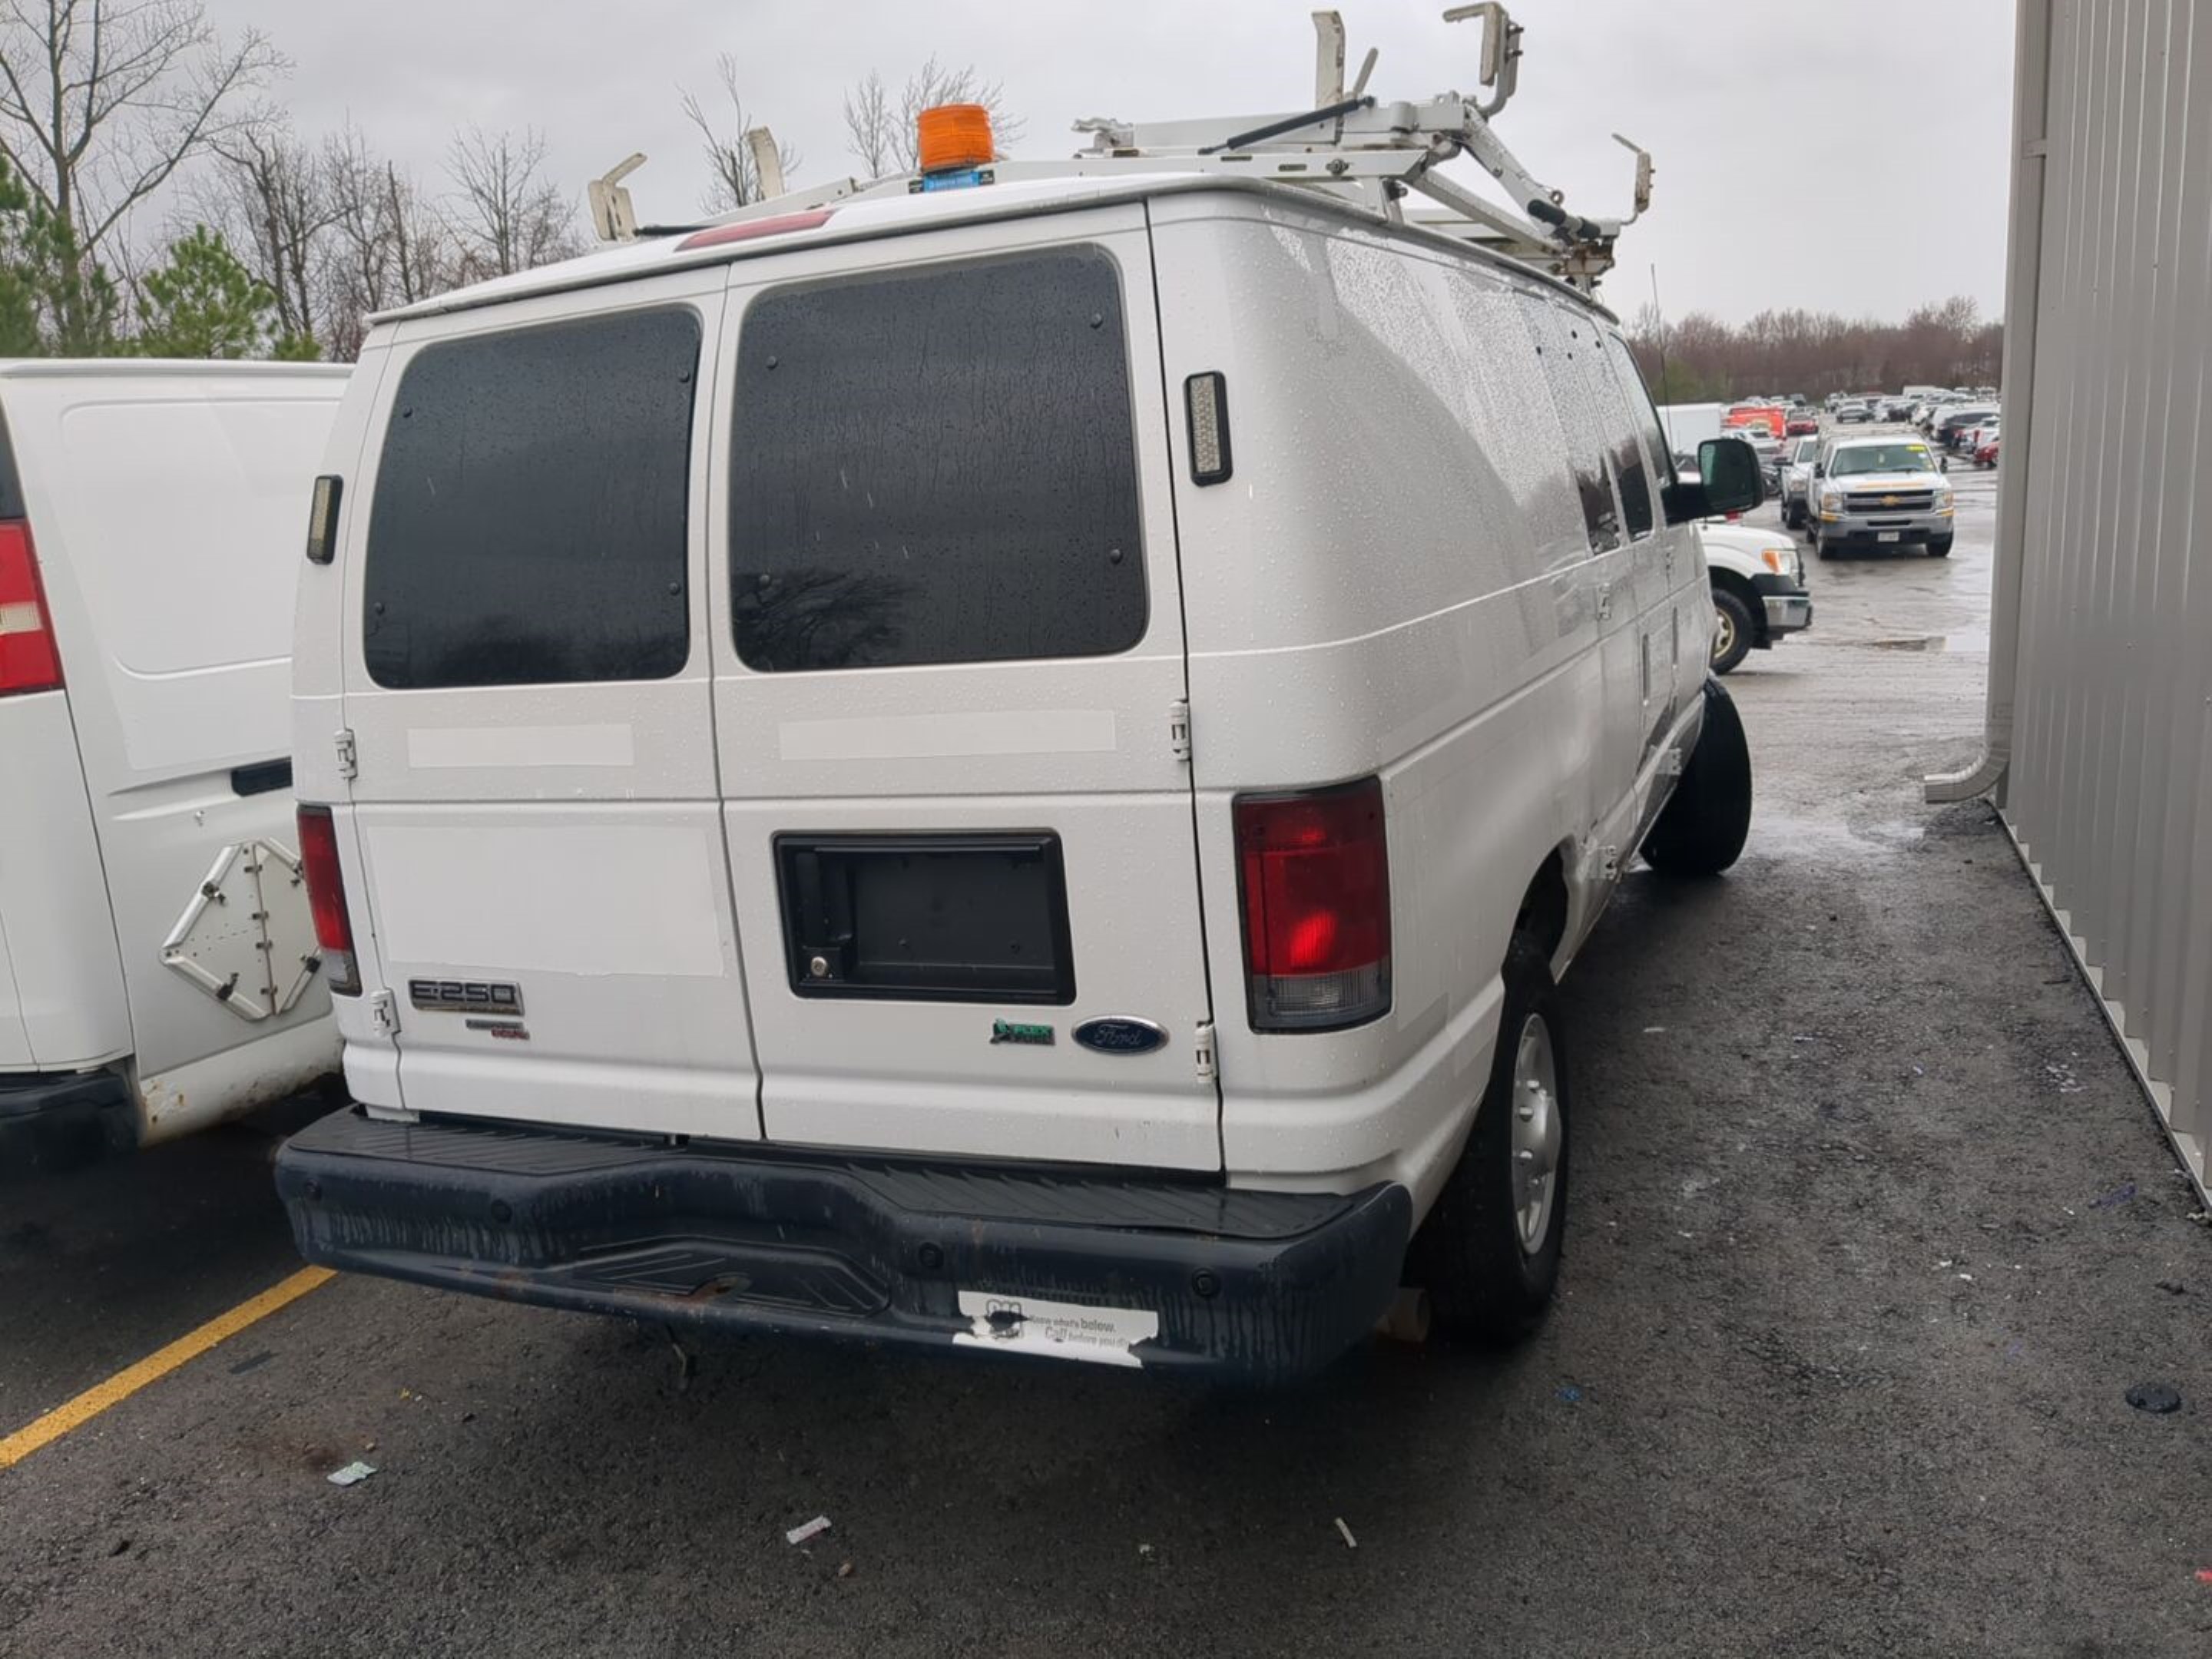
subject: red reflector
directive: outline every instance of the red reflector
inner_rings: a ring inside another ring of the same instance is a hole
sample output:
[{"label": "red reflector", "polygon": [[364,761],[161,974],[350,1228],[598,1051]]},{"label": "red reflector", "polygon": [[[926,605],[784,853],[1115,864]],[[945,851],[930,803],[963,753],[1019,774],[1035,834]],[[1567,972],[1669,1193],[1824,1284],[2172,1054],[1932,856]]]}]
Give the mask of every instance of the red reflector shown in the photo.
[{"label": "red reflector", "polygon": [[708,228],[687,236],[678,246],[678,251],[686,251],[818,228],[830,219],[835,210],[824,208],[772,216]]},{"label": "red reflector", "polygon": [[1380,781],[1370,779],[1348,786],[1306,794],[1240,798],[1234,805],[1251,1015],[1255,1030],[1327,1029],[1358,1024],[1384,1012],[1390,1004],[1390,919],[1387,842]]},{"label": "red reflector", "polygon": [[18,520],[0,523],[0,696],[58,689],[63,683],[58,647],[40,580],[36,557],[27,523]]},{"label": "red reflector", "polygon": [[301,860],[318,944],[325,956],[326,979],[332,992],[348,994],[357,994],[360,988],[332,812],[328,806],[301,805],[297,812]]}]

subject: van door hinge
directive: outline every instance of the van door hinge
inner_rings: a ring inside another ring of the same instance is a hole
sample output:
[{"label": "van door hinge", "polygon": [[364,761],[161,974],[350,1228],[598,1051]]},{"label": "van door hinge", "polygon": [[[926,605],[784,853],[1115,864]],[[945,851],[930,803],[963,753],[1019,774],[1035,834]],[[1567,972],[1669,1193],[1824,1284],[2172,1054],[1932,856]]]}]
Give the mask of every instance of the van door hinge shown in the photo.
[{"label": "van door hinge", "polygon": [[357,750],[355,732],[349,728],[338,731],[334,738],[339,775],[344,779],[354,779],[357,775]]},{"label": "van door hinge", "polygon": [[395,1036],[400,1029],[395,995],[392,991],[386,990],[374,993],[369,1000],[368,1009],[372,1024],[379,1033],[387,1036]]},{"label": "van door hinge", "polygon": [[1170,703],[1169,714],[1170,738],[1172,755],[1176,760],[1188,761],[1192,757],[1192,748],[1189,705],[1187,699],[1178,699]]},{"label": "van door hinge", "polygon": [[1620,873],[1620,856],[1618,846],[1607,844],[1600,848],[1599,854],[1602,877],[1608,882],[1617,880]]},{"label": "van door hinge", "polygon": [[1201,1079],[1212,1079],[1217,1074],[1214,1024],[1211,1021],[1200,1023],[1195,1029],[1195,1060],[1197,1073]]}]

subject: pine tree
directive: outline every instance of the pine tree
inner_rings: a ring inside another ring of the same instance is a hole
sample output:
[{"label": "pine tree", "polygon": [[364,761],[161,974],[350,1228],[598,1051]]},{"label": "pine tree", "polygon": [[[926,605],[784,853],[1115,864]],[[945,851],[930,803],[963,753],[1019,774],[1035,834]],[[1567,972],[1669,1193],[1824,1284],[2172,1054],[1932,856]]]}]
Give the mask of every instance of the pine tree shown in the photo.
[{"label": "pine tree", "polygon": [[167,264],[147,273],[139,283],[141,325],[133,349],[138,355],[179,358],[238,359],[299,351],[301,342],[271,340],[275,296],[254,278],[219,235],[203,224],[170,246]]}]

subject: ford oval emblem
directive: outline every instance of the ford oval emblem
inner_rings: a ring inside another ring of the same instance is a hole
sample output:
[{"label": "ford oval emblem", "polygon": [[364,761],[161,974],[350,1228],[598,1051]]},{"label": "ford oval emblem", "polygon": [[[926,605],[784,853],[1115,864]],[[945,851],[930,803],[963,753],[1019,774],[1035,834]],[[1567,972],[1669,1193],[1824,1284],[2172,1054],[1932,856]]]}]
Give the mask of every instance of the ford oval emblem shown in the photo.
[{"label": "ford oval emblem", "polygon": [[1086,1021],[1075,1028],[1072,1036],[1076,1043],[1103,1054],[1141,1055],[1158,1049],[1169,1040],[1165,1029],[1151,1021],[1132,1017],[1104,1017]]}]

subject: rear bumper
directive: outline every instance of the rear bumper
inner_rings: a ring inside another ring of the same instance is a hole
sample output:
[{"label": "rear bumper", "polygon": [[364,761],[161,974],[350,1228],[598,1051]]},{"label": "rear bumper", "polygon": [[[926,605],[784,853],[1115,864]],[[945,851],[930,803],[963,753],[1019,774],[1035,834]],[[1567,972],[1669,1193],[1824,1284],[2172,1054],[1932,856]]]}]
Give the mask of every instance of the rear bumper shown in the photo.
[{"label": "rear bumper", "polygon": [[71,1168],[129,1148],[135,1143],[138,1122],[137,1106],[126,1079],[119,1073],[106,1071],[76,1073],[0,1073],[0,1176]]},{"label": "rear bumper", "polygon": [[1411,1195],[1393,1183],[1346,1195],[1250,1192],[1170,1177],[1003,1165],[945,1165],[735,1146],[678,1146],[499,1124],[384,1123],[350,1109],[322,1120],[286,1143],[276,1176],[302,1255],[319,1264],[541,1305],[638,1317],[669,1325],[978,1349],[1218,1374],[1264,1384],[1317,1370],[1369,1332],[1395,1296],[1411,1224]]}]

